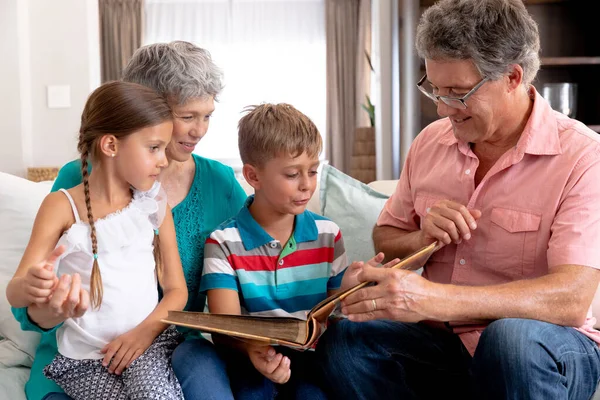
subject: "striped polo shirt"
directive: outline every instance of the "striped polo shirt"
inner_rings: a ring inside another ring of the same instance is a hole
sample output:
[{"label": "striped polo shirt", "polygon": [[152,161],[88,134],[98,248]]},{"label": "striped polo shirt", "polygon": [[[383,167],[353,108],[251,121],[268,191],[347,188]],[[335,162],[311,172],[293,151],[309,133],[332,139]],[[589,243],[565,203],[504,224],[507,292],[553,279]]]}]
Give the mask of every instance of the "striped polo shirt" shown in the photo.
[{"label": "striped polo shirt", "polygon": [[347,263],[347,259],[340,229],[335,223],[321,216],[306,210],[295,217],[294,231],[287,243],[281,243],[270,236],[253,218],[248,208],[255,197],[251,195],[237,216],[225,222],[214,231],[206,241],[203,275],[201,281],[201,292],[213,289],[229,289],[238,291],[243,314],[267,316],[306,318],[306,314],[319,302],[327,297],[328,290],[339,289]]}]

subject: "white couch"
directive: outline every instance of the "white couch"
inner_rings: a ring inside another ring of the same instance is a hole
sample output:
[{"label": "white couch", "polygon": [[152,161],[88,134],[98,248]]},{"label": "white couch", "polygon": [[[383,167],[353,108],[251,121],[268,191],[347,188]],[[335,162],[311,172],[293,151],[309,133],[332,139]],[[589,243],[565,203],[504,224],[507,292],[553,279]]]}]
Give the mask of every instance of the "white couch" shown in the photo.
[{"label": "white couch", "polygon": [[[29,376],[29,371],[39,339],[39,334],[22,331],[10,311],[5,292],[6,286],[19,262],[30,235],[32,224],[40,204],[52,186],[51,182],[34,183],[18,177],[0,172],[0,399],[25,400],[23,388]],[[370,231],[379,210],[366,210],[365,207],[373,207],[372,203],[361,208],[361,204],[356,204],[357,198],[348,193],[347,207],[351,215],[357,213],[370,214],[370,219],[361,231],[370,237]],[[395,190],[396,180],[371,182],[368,186],[379,192],[389,196]],[[329,184],[324,184],[316,192],[306,208],[317,213],[321,213],[321,202],[323,186],[334,187]],[[252,188],[243,181],[241,183],[247,193],[252,193]],[[600,400],[600,392],[594,396],[594,400]],[[600,311],[600,302],[594,301],[599,304],[595,309]],[[597,294],[596,300],[600,298]]]},{"label": "white couch", "polygon": [[[32,362],[36,347],[39,342],[39,334],[21,331],[17,322],[10,311],[5,292],[6,286],[13,274],[19,262],[29,238],[34,219],[40,204],[51,188],[53,182],[45,182],[35,183],[15,176],[0,172],[0,399],[25,400],[23,388],[29,376],[29,368]],[[319,214],[321,210],[320,199],[320,190],[318,188],[306,208]],[[395,189],[395,181],[382,181],[372,183],[380,190],[389,194]],[[240,181],[247,193],[252,193],[252,189],[246,182]]]}]

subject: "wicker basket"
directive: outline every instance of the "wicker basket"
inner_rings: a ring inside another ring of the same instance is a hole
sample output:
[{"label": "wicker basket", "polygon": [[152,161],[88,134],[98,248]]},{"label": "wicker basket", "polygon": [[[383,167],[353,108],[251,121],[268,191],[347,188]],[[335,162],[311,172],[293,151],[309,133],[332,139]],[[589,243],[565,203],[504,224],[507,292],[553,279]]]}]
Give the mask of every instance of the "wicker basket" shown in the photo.
[{"label": "wicker basket", "polygon": [[55,167],[31,167],[27,169],[27,179],[34,182],[49,181],[54,180],[58,174],[59,168]]}]

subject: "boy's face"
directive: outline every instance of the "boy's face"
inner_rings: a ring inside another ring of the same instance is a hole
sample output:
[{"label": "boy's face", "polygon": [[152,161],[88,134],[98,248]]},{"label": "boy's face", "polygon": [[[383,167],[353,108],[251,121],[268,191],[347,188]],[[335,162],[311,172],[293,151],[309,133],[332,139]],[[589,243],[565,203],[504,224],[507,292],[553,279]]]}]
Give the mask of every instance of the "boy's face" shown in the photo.
[{"label": "boy's face", "polygon": [[253,185],[258,195],[271,206],[273,210],[283,214],[290,214],[297,215],[303,213],[316,188],[317,182],[317,169],[320,163],[318,157],[309,157],[306,152],[295,158],[288,156],[278,156],[268,161],[261,167],[256,169],[256,180]]}]

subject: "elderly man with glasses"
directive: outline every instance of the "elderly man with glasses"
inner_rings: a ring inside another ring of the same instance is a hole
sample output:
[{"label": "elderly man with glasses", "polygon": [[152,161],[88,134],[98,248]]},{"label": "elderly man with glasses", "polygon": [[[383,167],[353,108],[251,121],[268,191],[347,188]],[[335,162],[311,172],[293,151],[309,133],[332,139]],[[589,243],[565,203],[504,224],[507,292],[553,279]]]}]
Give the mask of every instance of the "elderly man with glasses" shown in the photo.
[{"label": "elderly man with glasses", "polygon": [[428,261],[421,276],[412,272],[364,267],[359,279],[376,283],[346,298],[342,310],[349,318],[330,327],[320,340],[318,350],[333,399],[427,399],[452,398],[503,399],[590,399],[600,378],[600,333],[595,329],[590,307],[600,279],[600,137],[581,123],[552,110],[531,84],[540,66],[538,29],[521,0],[440,0],[423,14],[417,30],[417,50],[425,62],[427,74],[417,83],[418,90],[435,102],[441,119],[427,126],[413,142],[395,192],[384,207],[373,233],[374,246],[389,258],[405,256],[437,240],[441,247]]}]

